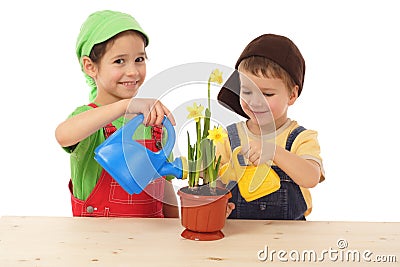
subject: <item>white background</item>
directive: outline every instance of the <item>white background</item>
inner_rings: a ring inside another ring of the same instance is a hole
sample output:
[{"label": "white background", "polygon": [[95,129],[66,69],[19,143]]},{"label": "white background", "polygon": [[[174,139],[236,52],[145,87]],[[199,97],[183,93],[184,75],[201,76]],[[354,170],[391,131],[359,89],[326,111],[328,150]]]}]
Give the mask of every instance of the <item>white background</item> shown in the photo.
[{"label": "white background", "polygon": [[111,9],[133,14],[150,37],[148,71],[147,79],[166,69],[182,64],[201,61],[233,66],[246,44],[263,33],[273,33],[289,36],[302,51],[307,67],[303,93],[289,112],[289,116],[308,128],[318,130],[327,179],[313,190],[314,209],[308,220],[400,221],[399,194],[398,117],[400,44],[398,28],[400,21],[396,1],[207,1],[108,1],[96,0],[74,1],[14,1],[2,2],[0,14],[2,32],[1,43],[1,132],[0,215],[30,215],[71,216],[67,184],[69,177],[69,156],[57,144],[54,137],[54,129],[77,106],[88,103],[88,90],[75,55],[75,41],[81,25],[90,13],[103,9]]}]

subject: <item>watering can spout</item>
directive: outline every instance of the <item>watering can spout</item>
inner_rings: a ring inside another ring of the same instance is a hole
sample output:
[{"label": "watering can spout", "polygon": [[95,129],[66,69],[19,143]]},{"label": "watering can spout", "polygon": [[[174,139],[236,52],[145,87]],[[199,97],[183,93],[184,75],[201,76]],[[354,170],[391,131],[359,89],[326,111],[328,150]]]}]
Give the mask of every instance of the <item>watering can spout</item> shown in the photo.
[{"label": "watering can spout", "polygon": [[232,160],[222,166],[219,173],[221,181],[225,184],[226,184],[230,181],[239,181],[238,176],[240,176],[242,172],[241,170],[242,166],[241,167],[237,157],[241,150],[241,146],[239,146],[234,149],[232,153]]},{"label": "watering can spout", "polygon": [[180,158],[176,158],[173,162],[165,162],[161,167],[158,172],[161,176],[172,175],[179,179],[186,179],[187,177],[187,161],[185,157],[178,157]]}]

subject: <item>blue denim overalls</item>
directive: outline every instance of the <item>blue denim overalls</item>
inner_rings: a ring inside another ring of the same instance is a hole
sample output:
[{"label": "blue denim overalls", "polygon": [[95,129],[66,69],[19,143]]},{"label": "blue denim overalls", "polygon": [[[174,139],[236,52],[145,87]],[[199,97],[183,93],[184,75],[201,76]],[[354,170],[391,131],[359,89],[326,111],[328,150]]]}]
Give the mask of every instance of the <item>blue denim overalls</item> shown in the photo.
[{"label": "blue denim overalls", "polygon": [[[305,220],[304,212],[308,209],[300,188],[286,173],[276,166],[272,166],[280,178],[281,185],[280,189],[270,194],[250,202],[247,202],[241,195],[236,181],[231,181],[226,188],[231,189],[232,197],[228,202],[233,202],[236,206],[228,218],[235,219],[278,220]],[[230,142],[232,150],[240,145],[240,141],[236,124],[232,124],[227,127]],[[295,138],[306,128],[299,126],[291,132],[286,142],[286,150],[290,151]],[[242,155],[238,155],[238,159],[241,165],[245,165],[244,160]]]}]

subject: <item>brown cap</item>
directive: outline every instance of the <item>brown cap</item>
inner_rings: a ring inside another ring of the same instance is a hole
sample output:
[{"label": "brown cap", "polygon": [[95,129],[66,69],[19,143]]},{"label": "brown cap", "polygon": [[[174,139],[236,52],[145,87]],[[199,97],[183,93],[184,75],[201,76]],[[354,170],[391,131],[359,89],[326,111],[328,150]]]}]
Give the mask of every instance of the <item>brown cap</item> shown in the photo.
[{"label": "brown cap", "polygon": [[[298,95],[300,95],[303,87],[305,71],[305,61],[296,45],[289,39],[283,36],[272,34],[264,34],[251,41],[245,48],[237,61],[235,68],[237,70],[239,65],[243,59],[254,56],[258,56],[267,58],[279,65],[291,76],[295,83],[299,86]],[[222,105],[244,117],[248,118],[240,106],[240,83],[238,70],[236,71],[228,78],[218,95],[218,100]]]}]

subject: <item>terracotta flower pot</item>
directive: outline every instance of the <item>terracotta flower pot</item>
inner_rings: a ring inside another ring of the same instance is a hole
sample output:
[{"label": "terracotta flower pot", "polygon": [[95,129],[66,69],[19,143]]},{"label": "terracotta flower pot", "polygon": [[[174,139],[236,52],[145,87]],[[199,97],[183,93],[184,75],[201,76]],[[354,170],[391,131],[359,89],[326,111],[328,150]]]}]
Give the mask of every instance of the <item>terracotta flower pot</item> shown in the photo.
[{"label": "terracotta flower pot", "polygon": [[202,190],[196,191],[192,191],[188,187],[184,187],[177,191],[180,197],[181,205],[181,225],[186,228],[181,234],[181,236],[187,239],[204,241],[222,239],[224,235],[221,230],[224,226],[226,219],[226,211],[228,200],[232,195],[228,190],[221,188],[216,188],[217,195],[201,195]]}]

